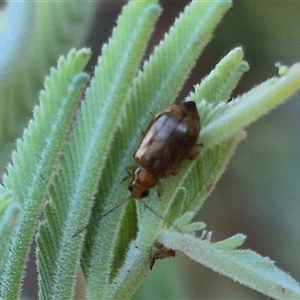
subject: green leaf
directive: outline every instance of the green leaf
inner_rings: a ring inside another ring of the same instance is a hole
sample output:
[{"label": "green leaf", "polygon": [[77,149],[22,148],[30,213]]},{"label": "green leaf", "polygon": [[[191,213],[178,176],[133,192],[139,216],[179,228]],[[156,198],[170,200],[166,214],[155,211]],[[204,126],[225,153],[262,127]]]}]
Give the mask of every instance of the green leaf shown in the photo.
[{"label": "green leaf", "polygon": [[[239,47],[229,52],[220,62],[219,62],[211,73],[201,81],[201,83],[195,86],[195,92],[190,93],[187,100],[192,100],[197,99],[199,103],[198,108],[200,115],[202,129],[218,117],[222,113],[223,113],[227,106],[227,102],[232,92],[235,88],[242,76],[249,68],[247,62],[243,61],[243,50]],[[202,137],[203,129],[200,135]]]},{"label": "green leaf", "polygon": [[16,299],[20,291],[23,272],[31,244],[48,186],[55,171],[55,167],[68,134],[69,128],[73,121],[74,114],[88,80],[88,76],[81,72],[90,57],[90,50],[84,49],[77,52],[73,49],[66,59],[60,58],[57,69],[51,69],[51,75],[45,80],[45,90],[40,93],[40,105],[34,108],[34,119],[29,123],[28,127],[24,132],[23,138],[17,141],[17,149],[12,156],[12,164],[8,166],[7,173],[2,180],[6,190],[11,192],[13,199],[19,203],[21,210],[20,218],[9,244],[1,271],[1,285],[0,294],[2,299]]},{"label": "green leaf", "polygon": [[189,211],[181,216],[174,222],[170,228],[176,230],[174,231],[191,232],[203,230],[206,226],[206,224],[202,222],[196,222],[190,223],[195,215],[195,212],[191,211]]},{"label": "green leaf", "polygon": [[[110,153],[110,147],[114,136],[114,132],[120,124],[120,116],[123,112],[124,100],[130,88],[133,79],[137,72],[155,22],[159,16],[160,8],[155,1],[139,2],[131,1],[123,10],[112,36],[108,43],[103,46],[102,55],[99,59],[94,78],[86,92],[86,96],[82,104],[61,164],[61,170],[55,180],[51,193],[51,200],[47,206],[45,211],[48,221],[41,225],[38,240],[39,249],[38,254],[40,277],[40,297],[47,299],[70,299],[74,294],[74,288],[83,241],[83,233],[73,238],[74,234],[88,223],[89,218],[100,175],[103,171],[104,162],[108,160]],[[98,283],[102,281],[103,286],[101,294],[97,299],[104,299],[106,294],[105,283],[99,274],[97,279]],[[49,261],[52,266],[51,271],[46,267]],[[51,242],[52,249],[47,249],[48,242]],[[91,280],[88,275],[87,281]],[[111,163],[116,163],[111,159]]]},{"label": "green leaf", "polygon": [[209,148],[221,142],[231,136],[236,132],[247,126],[283,102],[294,93],[300,86],[300,63],[298,63],[285,70],[281,77],[274,77],[257,86],[247,93],[231,101],[226,110],[220,117],[216,119],[201,131],[201,142],[205,144],[205,146]]},{"label": "green leaf", "polygon": [[[142,137],[138,132],[144,129],[151,118],[150,111],[156,112],[160,109],[173,102],[177,94],[187,77],[201,51],[210,39],[213,30],[220,20],[222,16],[230,6],[230,2],[199,2],[193,1],[180,16],[163,40],[155,49],[148,61],[144,63],[143,71],[138,74],[133,84],[131,91],[126,100],[126,107],[122,114],[119,121],[122,126],[118,129],[109,153],[109,157],[104,168],[104,172],[99,184],[97,203],[94,207],[93,216],[96,217],[109,210],[127,197],[128,193],[120,182],[125,175],[125,168],[133,162],[132,156]],[[83,265],[87,278],[88,289],[94,299],[105,298],[129,298],[140,283],[144,275],[149,270],[149,248],[153,245],[157,231],[161,227],[162,219],[150,213],[149,225],[152,221],[151,227],[146,227],[140,219],[143,206],[138,208],[139,222],[131,228],[130,238],[125,241],[121,237],[123,224],[122,219],[125,212],[125,207],[117,210],[103,219],[95,226],[89,230],[83,257],[84,261]],[[137,263],[140,269],[128,272],[124,259],[132,237],[136,236],[136,227],[141,231],[141,235],[147,237],[147,240],[140,244],[143,255],[141,257],[143,264]],[[160,213],[162,208],[158,203],[156,195],[147,198],[147,203],[154,201],[156,211]],[[114,267],[120,265],[114,261],[124,261],[125,267],[117,271]],[[127,218],[135,222],[136,217],[133,209]],[[163,195],[162,200],[168,198],[166,190]],[[111,274],[120,274],[115,277]],[[109,236],[109,243],[106,242]],[[118,258],[114,257],[118,253]]]},{"label": "green leaf", "polygon": [[1,238],[0,249],[0,266],[3,266],[5,255],[8,249],[10,239],[17,224],[18,224],[20,212],[20,206],[18,202],[13,197],[11,192],[5,190],[1,184],[0,189],[0,234]]},{"label": "green leaf", "polygon": [[[6,244],[0,246],[2,264],[0,283],[0,298],[15,299],[19,293],[23,271],[31,240],[34,233],[45,195],[48,195],[44,213],[45,219],[40,224],[37,240],[37,251],[39,278],[39,297],[45,299],[69,299],[74,296],[81,252],[82,256],[82,266],[87,286],[87,298],[92,299],[127,299],[131,297],[148,271],[157,242],[163,243],[165,247],[181,250],[201,263],[263,293],[281,298],[299,295],[299,287],[295,281],[274,266],[272,262],[250,251],[236,250],[245,241],[245,236],[240,234],[214,244],[209,241],[210,234],[206,234],[206,240],[199,239],[189,233],[204,229],[205,224],[191,221],[213,189],[224,170],[238,144],[245,136],[243,128],[280,103],[299,88],[299,63],[290,68],[280,67],[280,77],[267,81],[241,97],[228,103],[228,99],[243,73],[248,70],[248,64],[243,61],[243,51],[238,47],[226,55],[209,75],[197,85],[187,98],[196,102],[201,119],[201,129],[199,143],[194,149],[200,154],[194,161],[184,161],[179,174],[163,180],[164,191],[160,200],[154,191],[143,201],[131,201],[125,184],[120,183],[125,175],[125,168],[134,163],[133,155],[142,138],[142,132],[153,117],[149,112],[156,112],[173,102],[188,76],[202,50],[211,38],[213,30],[229,7],[230,1],[199,2],[193,0],[180,15],[148,60],[139,68],[149,38],[161,10],[156,0],[148,1],[131,1],[124,8],[112,37],[104,47],[89,88],[83,93],[88,75],[80,73],[87,59],[88,51],[71,52],[67,60],[60,60],[58,69],[46,81],[46,92],[41,94],[41,106],[35,109],[35,117],[24,134],[23,140],[17,142],[17,151],[13,155],[13,163],[4,179],[4,187],[0,186],[0,216],[4,217],[0,230]],[[17,217],[11,223],[3,221],[8,215]],[[271,291],[265,291],[268,284],[272,286]],[[13,238],[8,239],[15,227]],[[84,240],[85,229],[89,230]]]},{"label": "green leaf", "polygon": [[223,275],[228,276],[234,280],[268,296],[277,299],[299,299],[300,295],[300,285],[290,276],[276,267],[273,261],[266,257],[262,257],[253,251],[247,250],[231,250],[244,241],[244,235],[237,235],[233,237],[228,241],[231,246],[225,246],[226,240],[222,242],[224,247],[220,248],[220,243],[214,244],[207,240],[202,240],[190,234],[182,234],[166,230],[159,236],[159,241],[169,248],[182,251],[192,259],[206,266]]}]

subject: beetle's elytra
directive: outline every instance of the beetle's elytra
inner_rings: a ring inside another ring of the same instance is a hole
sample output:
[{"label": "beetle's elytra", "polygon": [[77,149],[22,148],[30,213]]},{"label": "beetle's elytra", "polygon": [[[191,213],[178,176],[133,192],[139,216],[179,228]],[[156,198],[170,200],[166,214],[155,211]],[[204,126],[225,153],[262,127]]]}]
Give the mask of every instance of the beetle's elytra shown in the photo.
[{"label": "beetle's elytra", "polygon": [[141,199],[147,196],[150,189],[157,185],[161,190],[159,179],[168,177],[171,175],[176,175],[180,167],[183,160],[188,157],[196,143],[200,130],[200,119],[195,102],[191,101],[187,101],[169,106],[155,116],[137,150],[134,156],[136,161],[140,165],[133,170],[133,179],[128,188],[133,198],[137,199]]}]

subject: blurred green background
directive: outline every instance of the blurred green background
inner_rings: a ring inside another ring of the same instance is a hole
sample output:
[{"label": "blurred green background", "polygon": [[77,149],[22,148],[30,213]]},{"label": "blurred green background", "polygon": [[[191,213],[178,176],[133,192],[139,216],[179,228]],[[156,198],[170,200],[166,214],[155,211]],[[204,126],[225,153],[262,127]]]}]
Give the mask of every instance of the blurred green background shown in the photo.
[{"label": "blurred green background", "polygon": [[[246,234],[248,238],[244,246],[274,260],[277,266],[291,274],[296,280],[300,281],[300,157],[299,153],[300,145],[299,129],[300,125],[300,92],[291,99],[247,129],[248,138],[242,142],[216,188],[198,215],[198,219],[207,223],[207,229],[213,231],[212,241],[218,241],[239,232]],[[300,2],[276,1],[277,2],[235,1],[233,6],[217,28],[214,38],[202,55],[180,97],[184,97],[214,66],[224,55],[237,46],[243,46],[245,58],[250,63],[250,70],[243,78],[233,96],[243,93],[268,78],[277,75],[277,69],[273,66],[277,62],[289,65],[300,60]],[[134,299],[268,299],[263,296],[207,269],[178,253],[177,257],[157,262],[134,297]],[[124,1],[99,2],[92,25],[86,35],[86,39],[81,45],[93,48],[93,59],[89,67],[91,71],[101,48],[101,44],[108,39]],[[149,48],[150,52],[173,22],[175,17],[190,1],[161,1],[164,11],[158,23]],[[30,299],[36,299],[36,292],[34,275],[35,267],[31,260],[25,284],[24,296]],[[6,164],[7,156],[2,156],[1,166]],[[7,154],[7,146],[0,145],[1,149],[5,149]],[[51,63],[55,65],[56,57]],[[24,123],[15,126],[23,127]]]}]

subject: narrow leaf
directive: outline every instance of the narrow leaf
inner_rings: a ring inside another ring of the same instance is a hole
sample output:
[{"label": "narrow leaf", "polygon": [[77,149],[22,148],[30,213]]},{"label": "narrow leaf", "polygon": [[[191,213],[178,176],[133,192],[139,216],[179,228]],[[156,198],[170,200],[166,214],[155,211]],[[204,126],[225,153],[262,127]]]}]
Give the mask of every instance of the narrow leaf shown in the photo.
[{"label": "narrow leaf", "polygon": [[7,299],[16,299],[19,293],[24,269],[33,235],[34,234],[47,188],[55,170],[55,165],[58,160],[60,152],[64,143],[77,106],[88,79],[87,74],[79,74],[87,62],[90,52],[85,49],[77,52],[73,50],[66,59],[60,58],[57,69],[52,69],[50,76],[46,78],[45,89],[40,96],[40,105],[34,108],[34,120],[30,122],[28,127],[24,132],[22,140],[17,140],[17,149],[12,156],[12,164],[8,166],[8,173],[3,179],[5,188],[11,191],[13,197],[20,205],[22,211],[19,222],[11,238],[1,275],[1,280],[0,298]]},{"label": "narrow leaf", "polygon": [[[103,46],[102,53],[95,71],[95,75],[87,91],[71,135],[61,166],[61,171],[58,175],[51,190],[51,200],[46,209],[48,222],[41,226],[39,240],[39,269],[44,278],[40,277],[40,297],[47,299],[70,299],[74,294],[74,288],[85,231],[73,238],[74,234],[88,223],[95,193],[104,164],[110,154],[109,150],[122,113],[124,100],[138,69],[154,24],[158,17],[160,10],[159,6],[153,1],[139,2],[131,1],[123,10],[112,36],[108,43]],[[97,290],[90,290],[89,298],[103,299],[107,298],[107,291],[109,276],[105,270],[107,265],[103,265],[104,271],[96,277],[88,273],[86,277],[87,283],[97,280]],[[55,263],[50,271],[46,269],[46,261]],[[50,240],[53,248],[48,250],[46,246]],[[109,234],[109,241],[114,237]],[[88,265],[83,269],[86,272]],[[98,286],[102,287],[99,292]]]},{"label": "narrow leaf", "polygon": [[240,130],[259,118],[284,101],[293,94],[300,88],[300,64],[298,63],[292,66],[283,73],[281,77],[274,77],[257,86],[247,93],[231,101],[226,111],[218,118],[205,127],[201,133],[201,141],[209,148],[221,142],[231,136],[235,132]]},{"label": "narrow leaf", "polygon": [[[122,125],[117,132],[110,150],[109,158],[106,162],[103,175],[99,185],[98,199],[105,202],[104,206],[95,205],[93,216],[99,216],[124,200],[128,195],[125,184],[119,184],[126,174],[125,168],[134,162],[132,156],[142,137],[138,132],[144,129],[151,118],[150,111],[157,112],[161,108],[172,103],[194,64],[198,56],[210,39],[213,30],[230,5],[230,1],[203,2],[193,1],[180,16],[163,40],[155,49],[153,54],[144,65],[142,73],[140,72],[133,84],[131,92],[128,96],[128,101],[119,121]],[[125,252],[132,238],[137,232],[129,233],[129,239],[121,244],[117,243],[123,215],[126,207],[115,211],[103,219],[95,226],[89,230],[84,257],[84,268],[88,268],[89,287],[95,299],[106,297],[113,298],[126,298],[135,290],[142,280],[144,274],[149,268],[146,262],[143,266],[144,271],[139,270],[134,277],[135,284],[130,286],[132,278],[121,280],[113,275],[109,283],[106,279],[117,272],[112,267],[118,265],[113,262],[114,254],[119,253],[119,248],[123,249],[123,254],[118,260],[124,260]],[[158,217],[154,222],[149,234],[151,243],[146,242],[143,247],[147,250],[152,245],[157,231],[162,222]],[[128,217],[134,223],[136,219],[134,211]],[[103,291],[109,291],[105,295]],[[123,273],[129,275],[134,273]],[[109,243],[106,242],[109,236]],[[151,201],[151,196],[147,201]],[[114,281],[118,281],[117,286]],[[116,289],[116,293],[111,292]],[[100,285],[100,281],[104,286]]]},{"label": "narrow leaf", "polygon": [[0,269],[4,268],[3,267],[4,260],[9,244],[9,242],[17,224],[18,224],[20,212],[20,206],[18,202],[12,197],[12,193],[4,189],[4,188],[1,184],[0,189],[0,234],[1,238],[0,249]]},{"label": "narrow leaf", "polygon": [[279,269],[275,266],[273,261],[266,257],[262,257],[258,254],[249,250],[232,250],[220,249],[218,243],[216,246],[207,240],[202,240],[190,234],[182,234],[165,230],[160,236],[159,240],[167,247],[175,250],[179,250],[183,252],[191,258],[200,263],[210,268],[219,273],[229,277],[238,282],[254,289],[255,290],[275,299],[298,299],[300,296],[300,286],[292,277]]},{"label": "narrow leaf", "polygon": [[195,91],[188,96],[187,100],[195,100],[199,103],[198,108],[200,115],[202,130],[200,136],[202,137],[203,128],[216,119],[221,114],[222,114],[227,107],[227,103],[231,93],[235,88],[242,76],[249,68],[248,64],[243,59],[243,52],[241,48],[236,48],[228,53],[216,66],[207,77],[202,80],[201,83],[195,86]]}]

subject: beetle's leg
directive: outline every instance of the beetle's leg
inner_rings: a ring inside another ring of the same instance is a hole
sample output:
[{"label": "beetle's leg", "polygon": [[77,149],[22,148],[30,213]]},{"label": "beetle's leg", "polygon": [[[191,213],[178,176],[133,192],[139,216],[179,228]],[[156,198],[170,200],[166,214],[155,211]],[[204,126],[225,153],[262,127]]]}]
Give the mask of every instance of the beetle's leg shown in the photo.
[{"label": "beetle's leg", "polygon": [[[197,144],[193,147],[193,148],[188,154],[186,157],[186,159],[193,160],[197,159],[201,154],[200,150],[196,149],[196,151],[195,152],[195,148],[203,147],[205,146],[201,143]],[[177,168],[171,173],[171,175],[176,176],[179,172],[181,168],[181,164],[179,164]]]},{"label": "beetle's leg", "polygon": [[155,116],[155,115],[152,110],[149,110],[149,113],[154,120]]},{"label": "beetle's leg", "polygon": [[125,168],[125,169],[127,173],[127,175],[121,180],[121,184],[122,183],[130,177],[134,172],[136,168],[136,166],[129,166]]},{"label": "beetle's leg", "polygon": [[173,173],[172,171],[171,175],[176,176],[179,172],[181,168],[181,164],[176,168],[178,169],[173,170]]},{"label": "beetle's leg", "polygon": [[205,146],[201,143],[197,144],[196,144],[188,155],[187,158],[187,159],[194,160],[200,156],[201,154],[201,152],[199,148],[203,148]]},{"label": "beetle's leg", "polygon": [[163,186],[159,180],[158,179],[157,185],[157,189],[156,189],[159,199],[161,199],[161,195],[162,195],[164,188],[163,190]]},{"label": "beetle's leg", "polygon": [[[154,120],[155,117],[155,114],[151,111],[148,112]],[[140,130],[143,136],[145,136],[146,133],[147,132],[141,129]]]}]

